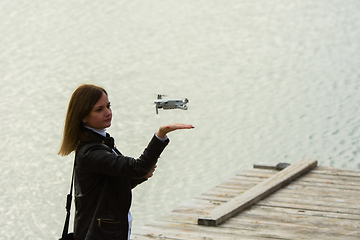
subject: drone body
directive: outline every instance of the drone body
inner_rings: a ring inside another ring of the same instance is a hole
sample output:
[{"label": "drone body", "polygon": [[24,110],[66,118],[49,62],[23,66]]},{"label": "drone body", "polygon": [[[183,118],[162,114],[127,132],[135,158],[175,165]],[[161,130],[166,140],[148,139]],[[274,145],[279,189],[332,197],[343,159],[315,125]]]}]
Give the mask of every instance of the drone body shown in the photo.
[{"label": "drone body", "polygon": [[183,99],[185,100],[179,99],[163,99],[162,96],[164,96],[159,94],[156,100],[154,100],[155,105],[156,109],[156,113],[158,114],[158,109],[161,108],[165,110],[170,109],[179,109],[186,110],[188,109],[186,105],[189,102],[187,98]]}]

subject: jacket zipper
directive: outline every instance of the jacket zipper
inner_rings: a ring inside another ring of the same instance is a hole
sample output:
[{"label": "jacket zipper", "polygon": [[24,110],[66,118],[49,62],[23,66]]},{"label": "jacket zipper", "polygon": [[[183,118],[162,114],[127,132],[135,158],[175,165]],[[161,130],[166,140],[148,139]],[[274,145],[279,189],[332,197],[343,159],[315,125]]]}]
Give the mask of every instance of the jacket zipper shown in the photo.
[{"label": "jacket zipper", "polygon": [[97,219],[98,223],[98,226],[101,226],[102,221],[103,223],[118,224],[121,222],[119,221],[118,221],[111,219],[105,219],[99,218]]}]

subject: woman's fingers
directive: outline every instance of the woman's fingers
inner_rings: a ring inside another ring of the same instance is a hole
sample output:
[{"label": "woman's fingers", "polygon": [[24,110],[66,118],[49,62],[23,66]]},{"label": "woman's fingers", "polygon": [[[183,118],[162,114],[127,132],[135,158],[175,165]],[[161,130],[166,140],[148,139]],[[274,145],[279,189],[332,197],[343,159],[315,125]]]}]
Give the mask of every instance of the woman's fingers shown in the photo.
[{"label": "woman's fingers", "polygon": [[172,131],[180,129],[190,129],[194,128],[194,126],[190,124],[172,123],[174,124],[172,124],[166,125],[166,128],[170,131]]},{"label": "woman's fingers", "polygon": [[152,177],[156,167],[158,166],[156,164],[151,171],[145,176],[145,178],[149,178]]}]

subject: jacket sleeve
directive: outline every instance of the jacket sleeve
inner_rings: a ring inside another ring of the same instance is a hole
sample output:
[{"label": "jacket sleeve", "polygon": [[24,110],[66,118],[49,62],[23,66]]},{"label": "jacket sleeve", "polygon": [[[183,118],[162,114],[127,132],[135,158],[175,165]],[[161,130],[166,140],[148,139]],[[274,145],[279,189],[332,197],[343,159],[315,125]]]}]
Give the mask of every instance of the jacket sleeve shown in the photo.
[{"label": "jacket sleeve", "polygon": [[103,144],[92,144],[91,147],[84,147],[79,151],[77,165],[83,171],[89,173],[96,173],[114,176],[136,179],[142,178],[150,172],[155,165],[160,155],[169,142],[169,140],[163,142],[154,136],[153,137],[141,155],[138,159],[122,155],[118,155],[109,150],[107,146]]},{"label": "jacket sleeve", "polygon": [[149,179],[143,178],[139,179],[131,179],[131,187],[132,189],[136,187],[138,185],[148,180]]}]

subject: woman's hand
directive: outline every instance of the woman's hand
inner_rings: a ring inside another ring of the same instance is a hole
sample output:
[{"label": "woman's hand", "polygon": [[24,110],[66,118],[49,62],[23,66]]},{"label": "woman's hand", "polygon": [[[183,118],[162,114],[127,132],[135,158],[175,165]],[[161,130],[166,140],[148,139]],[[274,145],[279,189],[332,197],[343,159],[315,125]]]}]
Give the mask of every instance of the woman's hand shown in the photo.
[{"label": "woman's hand", "polygon": [[148,179],[148,178],[152,177],[156,167],[158,166],[156,164],[153,168],[144,178]]},{"label": "woman's hand", "polygon": [[172,123],[174,124],[170,124],[162,126],[161,126],[156,134],[159,138],[163,138],[165,137],[167,133],[177,130],[182,129],[191,129],[195,127],[189,124]]}]

